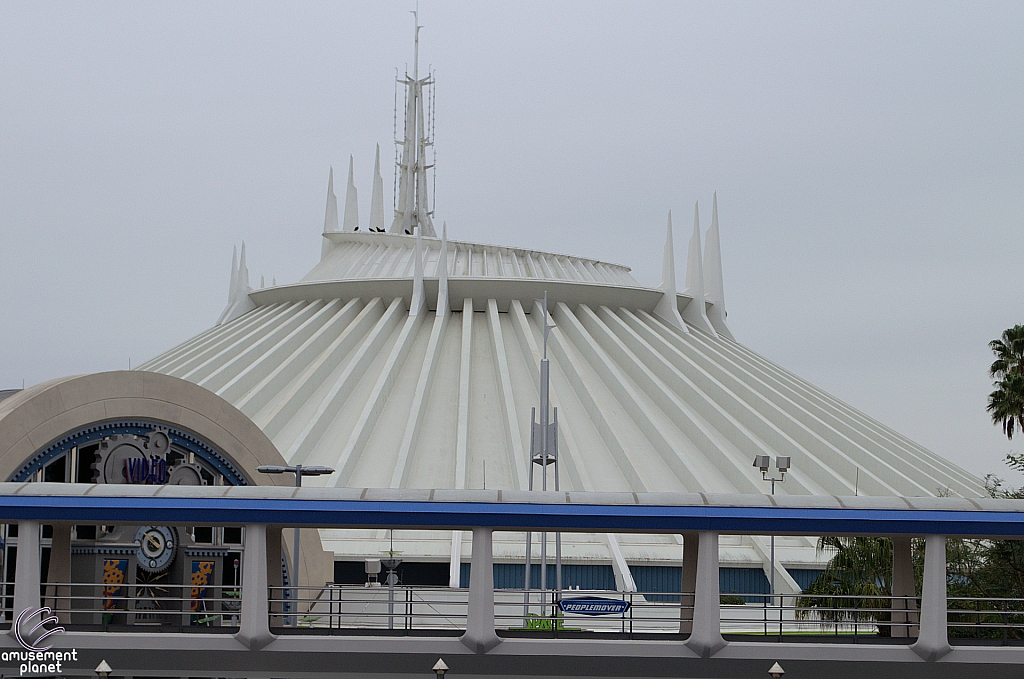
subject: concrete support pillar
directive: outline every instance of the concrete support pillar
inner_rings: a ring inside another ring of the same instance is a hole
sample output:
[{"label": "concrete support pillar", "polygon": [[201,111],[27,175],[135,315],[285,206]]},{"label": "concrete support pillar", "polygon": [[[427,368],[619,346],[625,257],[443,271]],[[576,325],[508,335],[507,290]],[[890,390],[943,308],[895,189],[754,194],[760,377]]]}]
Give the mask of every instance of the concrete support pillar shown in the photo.
[{"label": "concrete support pillar", "polygon": [[242,567],[242,590],[239,633],[235,637],[252,650],[259,650],[275,639],[269,629],[268,587],[267,580],[267,526],[263,524],[246,524],[245,529],[245,538]]},{"label": "concrete support pillar", "polygon": [[461,638],[461,642],[476,653],[485,653],[501,643],[495,632],[492,541],[492,529],[479,527],[473,529],[471,568],[466,632]]},{"label": "concrete support pillar", "polygon": [[[893,612],[892,617],[891,636],[895,638],[918,637],[918,616],[916,602],[912,599],[916,595],[911,543],[911,538],[906,536],[892,537],[893,550],[892,603]],[[911,597],[911,599],[899,599],[895,597]]]},{"label": "concrete support pillar", "polygon": [[692,630],[686,644],[688,648],[703,658],[710,658],[727,644],[721,635],[718,533],[701,531],[698,538],[697,560]]},{"label": "concrete support pillar", "polygon": [[[18,534],[13,611],[14,621],[26,609],[36,609],[40,607],[40,579],[41,574],[40,557],[40,523],[36,521],[18,521]],[[15,628],[13,624],[10,633],[14,633]]]},{"label": "concrete support pillar", "polygon": [[952,650],[948,641],[947,628],[947,578],[945,545],[947,539],[943,536],[930,535],[925,537],[925,562],[922,589],[919,638],[911,647],[919,656],[928,661],[934,661],[944,656]]},{"label": "concrete support pillar", "polygon": [[[283,582],[282,573],[282,557],[283,529],[278,525],[266,527],[266,570],[268,587],[273,589],[274,594],[272,598],[281,599]],[[280,601],[270,605],[270,613],[275,614],[283,613],[283,605]],[[283,617],[275,615],[272,622],[276,626],[283,626]]]},{"label": "concrete support pillar", "polygon": [[54,524],[52,536],[47,582],[60,584],[48,584],[46,591],[46,605],[55,611],[61,623],[66,623],[70,621],[70,614],[68,610],[70,606],[70,589],[69,585],[71,576],[71,542],[72,524]]},{"label": "concrete support pillar", "polygon": [[692,632],[693,610],[695,598],[697,575],[697,565],[699,537],[698,533],[683,533],[682,578],[680,620],[680,634],[688,634]]}]

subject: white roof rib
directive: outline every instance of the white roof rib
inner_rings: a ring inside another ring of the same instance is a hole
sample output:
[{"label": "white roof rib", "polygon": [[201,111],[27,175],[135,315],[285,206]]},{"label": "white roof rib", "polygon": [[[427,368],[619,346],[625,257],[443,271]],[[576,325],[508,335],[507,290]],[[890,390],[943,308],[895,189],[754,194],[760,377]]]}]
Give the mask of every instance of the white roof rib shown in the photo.
[{"label": "white roof rib", "polygon": [[[504,247],[449,241],[449,271],[451,276],[482,276],[494,278],[543,278],[557,280],[606,283],[617,285],[638,285],[627,267],[580,258]],[[324,234],[330,245],[320,263],[302,279],[303,283],[347,280],[363,278],[384,278],[409,276],[412,269],[412,252],[416,238],[389,234],[332,232]],[[435,277],[441,240],[424,237],[425,270]]]},{"label": "white roof rib", "polygon": [[[149,362],[142,368],[182,376],[225,396],[263,428],[289,461],[329,464],[339,470],[329,483],[348,486],[373,485],[363,475],[372,473],[377,484],[411,488],[480,487],[486,460],[489,488],[525,488],[530,409],[537,401],[539,315],[532,300],[517,301],[505,312],[491,299],[482,309],[470,302],[449,317],[408,316],[403,298],[281,303],[263,306]],[[984,495],[980,481],[736,343],[697,332],[683,333],[642,310],[560,302],[554,305],[551,343],[553,401],[559,408],[563,433],[571,430],[574,444],[564,439],[567,489],[583,490],[580,469],[586,469],[595,490],[754,493],[763,483],[747,460],[757,453],[792,456],[794,473],[778,492],[789,494],[851,494],[859,473],[859,492],[871,495]],[[384,451],[383,430],[395,439],[394,451]],[[449,455],[451,463],[420,463]]]},{"label": "white roof rib", "polygon": [[[330,233],[322,261],[299,283],[252,292],[254,311],[202,333],[139,368],[179,376],[215,391],[252,418],[291,463],[332,465],[334,475],[308,479],[309,485],[472,490],[486,488],[514,491],[527,488],[531,408],[537,405],[543,319],[536,298],[548,293],[554,328],[549,338],[552,405],[558,408],[562,491],[578,492],[757,494],[767,486],[750,462],[755,454],[792,457],[792,471],[775,492],[784,496],[985,496],[982,481],[727,337],[671,325],[653,314],[667,292],[638,285],[625,267],[568,256],[459,242],[448,247],[449,299],[438,301],[439,240],[424,239],[427,306],[448,303],[450,314],[410,314],[415,238],[386,234]],[[627,562],[679,563],[679,540],[670,536],[590,538],[576,535],[563,542],[566,558],[611,562],[620,577]],[[468,537],[412,532],[396,545],[410,556],[443,561],[469,553]],[[346,559],[378,554],[383,533],[323,531],[324,545]],[[758,542],[735,536],[723,539],[722,563],[748,567],[764,560]],[[812,540],[790,548],[787,564],[821,565]],[[515,538],[496,537],[496,559],[522,559]],[[692,302],[691,296],[676,294],[677,308]]]}]

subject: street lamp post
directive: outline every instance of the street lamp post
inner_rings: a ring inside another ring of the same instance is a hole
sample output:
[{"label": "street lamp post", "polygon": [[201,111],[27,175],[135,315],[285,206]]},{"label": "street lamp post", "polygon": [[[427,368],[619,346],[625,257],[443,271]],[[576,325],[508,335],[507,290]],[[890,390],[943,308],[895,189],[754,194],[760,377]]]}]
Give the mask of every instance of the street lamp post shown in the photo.
[{"label": "street lamp post", "polygon": [[[310,466],[296,465],[292,466],[278,465],[262,465],[257,468],[258,473],[271,474],[294,473],[295,487],[302,487],[302,476],[315,476],[332,474],[335,470],[329,467],[316,465]],[[300,546],[300,530],[297,526],[294,530],[293,543],[293,562],[294,574],[293,579],[296,587],[293,591],[293,601],[298,599],[298,581]],[[298,608],[296,604],[295,608],[297,613]],[[297,627],[297,617],[295,621]]]},{"label": "street lamp post", "polygon": [[[778,477],[768,475],[771,465],[771,458],[767,455],[757,455],[754,459],[753,466],[760,469],[764,481],[771,481],[771,493],[774,497],[776,483],[783,483],[787,473],[791,467],[791,458],[787,456],[777,456],[776,461],[776,470],[780,473]],[[770,538],[770,594],[774,605],[775,585],[775,537],[773,533]]]}]

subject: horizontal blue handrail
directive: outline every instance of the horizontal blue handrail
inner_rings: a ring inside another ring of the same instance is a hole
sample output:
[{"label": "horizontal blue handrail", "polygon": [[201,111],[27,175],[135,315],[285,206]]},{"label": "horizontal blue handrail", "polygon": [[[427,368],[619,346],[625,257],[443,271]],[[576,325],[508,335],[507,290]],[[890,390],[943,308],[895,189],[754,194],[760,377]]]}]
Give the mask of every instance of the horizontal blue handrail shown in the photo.
[{"label": "horizontal blue handrail", "polygon": [[1024,537],[1024,513],[976,510],[804,508],[765,506],[697,506],[543,503],[349,500],[242,497],[71,495],[0,495],[0,523],[27,520],[95,523],[235,525],[257,523],[326,527],[453,529],[489,528],[497,530],[553,530],[588,532],[680,533],[690,531],[714,531],[722,533],[814,535],[818,534],[941,535],[973,537]]}]

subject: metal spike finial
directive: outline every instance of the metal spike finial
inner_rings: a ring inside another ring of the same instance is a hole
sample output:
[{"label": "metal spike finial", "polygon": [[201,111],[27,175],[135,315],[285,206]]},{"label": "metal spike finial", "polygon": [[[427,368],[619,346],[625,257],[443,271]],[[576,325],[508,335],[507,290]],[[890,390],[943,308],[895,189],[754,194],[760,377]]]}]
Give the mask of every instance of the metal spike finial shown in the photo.
[{"label": "metal spike finial", "polygon": [[324,233],[338,232],[338,218],[337,199],[334,192],[333,181],[333,166],[329,171],[329,181],[327,195],[327,201],[325,213]]},{"label": "metal spike finial", "polygon": [[239,269],[237,260],[238,254],[238,250],[237,246],[233,246],[232,262],[231,267],[231,278],[229,288],[229,298],[233,295],[237,286],[238,272]]},{"label": "metal spike finial", "polygon": [[322,243],[321,256],[322,261],[331,250],[333,244],[327,236],[328,233],[334,233],[339,231],[337,198],[334,192],[333,183],[333,166],[329,171],[329,179],[323,232],[324,236]]},{"label": "metal spike finial", "polygon": [[250,299],[249,294],[252,290],[249,286],[248,269],[246,263],[245,244],[243,240],[241,247],[241,253],[236,262],[237,249],[233,251],[231,281],[228,301],[224,309],[218,318],[216,325],[227,323],[256,308],[255,303]]},{"label": "metal spike finial", "polygon": [[678,310],[677,291],[675,273],[675,260],[672,227],[672,214],[670,209],[668,214],[666,239],[663,254],[663,267],[661,287],[662,291],[662,296],[654,310],[654,314],[684,332],[689,332]]},{"label": "metal spike finial", "polygon": [[343,232],[350,233],[358,229],[358,199],[357,190],[354,183],[354,159],[350,154],[350,162],[349,167],[346,198],[344,218],[342,229]]},{"label": "metal spike finial", "polygon": [[726,323],[727,313],[725,305],[724,290],[718,215],[717,192],[714,193],[713,200],[712,221],[709,229],[705,235],[703,264],[706,300],[712,304],[707,313],[708,319],[719,335],[731,340],[734,338]]},{"label": "metal spike finial", "polygon": [[229,297],[226,306],[218,318],[215,325],[221,325],[225,320],[232,306],[236,296],[236,292],[238,277],[238,250],[237,246],[233,246],[233,250],[229,286]]},{"label": "metal spike finial", "polygon": [[682,313],[682,318],[689,324],[717,338],[717,333],[708,318],[706,312],[706,298],[704,288],[704,276],[702,258],[701,236],[699,220],[699,206],[695,202],[694,215],[694,230],[688,245],[688,259],[686,277],[687,288],[686,292],[691,296],[691,301],[687,304]]},{"label": "metal spike finial", "polygon": [[246,263],[246,247],[244,239],[241,244],[241,249],[238,273],[238,281],[236,289],[236,292],[243,292],[247,295],[250,289],[249,284],[249,275]]},{"label": "metal spike finial", "polygon": [[372,194],[371,198],[370,219],[368,228],[371,233],[384,231],[383,179],[380,173],[380,149],[378,144],[376,148]]}]

